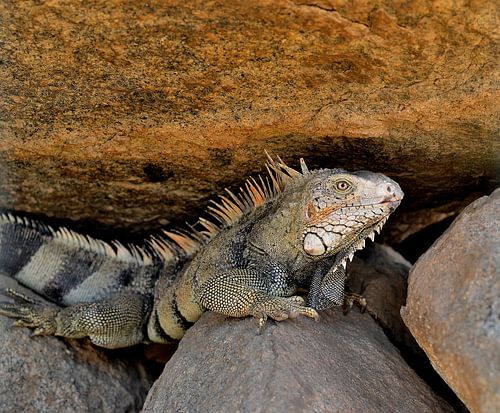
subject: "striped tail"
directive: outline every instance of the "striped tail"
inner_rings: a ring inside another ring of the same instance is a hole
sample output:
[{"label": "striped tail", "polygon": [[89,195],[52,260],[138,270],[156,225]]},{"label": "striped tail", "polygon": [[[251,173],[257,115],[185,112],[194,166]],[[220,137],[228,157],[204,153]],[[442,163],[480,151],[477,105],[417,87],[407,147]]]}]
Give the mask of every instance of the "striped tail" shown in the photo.
[{"label": "striped tail", "polygon": [[161,258],[140,248],[133,246],[126,247],[117,242],[108,243],[82,235],[64,228],[54,229],[36,221],[7,214],[0,214],[0,273],[13,278],[22,284],[58,304],[69,305],[79,302],[87,302],[108,298],[119,292],[132,291],[150,295],[154,289],[154,284],[168,258],[174,259],[174,255],[165,252]]}]

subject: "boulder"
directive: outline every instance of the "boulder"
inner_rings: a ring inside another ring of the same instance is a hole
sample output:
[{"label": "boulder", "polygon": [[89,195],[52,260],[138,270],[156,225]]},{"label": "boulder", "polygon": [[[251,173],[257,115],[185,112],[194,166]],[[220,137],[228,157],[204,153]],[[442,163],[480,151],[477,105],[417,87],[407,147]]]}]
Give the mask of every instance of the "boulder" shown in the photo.
[{"label": "boulder", "polygon": [[356,254],[353,260],[347,267],[348,275],[348,287],[351,291],[362,295],[366,300],[366,310],[383,328],[393,341],[402,346],[415,350],[417,346],[401,318],[400,311],[406,302],[407,280],[411,264],[397,252],[389,246],[370,242],[363,251]]},{"label": "boulder", "polygon": [[410,368],[370,316],[353,310],[345,317],[339,309],[322,312],[322,318],[318,323],[304,318],[276,323],[270,321],[262,335],[257,334],[257,323],[251,318],[241,319],[227,318],[208,312],[189,330],[149,393],[143,409],[144,413],[169,412],[235,411],[240,412],[392,412],[453,412],[448,404],[434,394],[427,384]]},{"label": "boulder", "polygon": [[398,220],[406,225],[395,232],[400,239],[409,234],[408,223],[428,223],[426,209],[431,209],[434,222],[457,212],[465,195],[485,193],[496,178],[494,163],[498,152],[499,106],[495,33],[497,1],[447,3],[418,0],[304,0],[194,1],[137,2],[132,0],[88,1],[43,2],[31,1],[1,3],[2,39],[0,62],[2,126],[0,130],[0,208],[78,222],[77,228],[111,229],[113,238],[121,231],[140,234],[198,215],[214,192],[221,192],[225,186],[237,187],[248,174],[264,171],[264,148],[297,165],[298,156],[305,157],[312,167],[340,167],[381,171],[400,182],[407,195]]},{"label": "boulder", "polygon": [[491,413],[500,412],[500,188],[487,197],[480,198],[465,209],[449,228],[417,262],[410,272],[407,304],[402,313],[404,321],[438,372],[472,412]]},{"label": "boulder", "polygon": [[[82,341],[68,340],[52,337],[30,337],[31,333],[29,329],[12,327],[12,320],[0,316],[0,410],[7,412],[115,412],[138,412],[154,379],[153,373],[149,372],[147,363],[133,351],[103,351]],[[12,279],[0,275],[0,288],[14,288],[29,295],[30,291],[21,287]]]}]

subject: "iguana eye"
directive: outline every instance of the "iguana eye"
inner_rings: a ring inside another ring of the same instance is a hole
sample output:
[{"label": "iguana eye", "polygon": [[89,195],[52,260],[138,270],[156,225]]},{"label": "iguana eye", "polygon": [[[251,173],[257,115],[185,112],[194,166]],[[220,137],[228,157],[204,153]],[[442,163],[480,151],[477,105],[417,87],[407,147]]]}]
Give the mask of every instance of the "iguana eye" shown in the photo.
[{"label": "iguana eye", "polygon": [[335,182],[335,188],[340,192],[344,192],[348,191],[351,187],[351,183],[346,180],[344,180],[342,179]]}]

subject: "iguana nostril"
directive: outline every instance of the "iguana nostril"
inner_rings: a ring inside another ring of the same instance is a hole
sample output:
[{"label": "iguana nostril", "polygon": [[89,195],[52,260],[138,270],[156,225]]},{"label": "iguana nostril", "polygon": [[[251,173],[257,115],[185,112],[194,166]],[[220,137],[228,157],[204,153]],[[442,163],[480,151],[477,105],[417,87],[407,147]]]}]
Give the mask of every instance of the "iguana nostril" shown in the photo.
[{"label": "iguana nostril", "polygon": [[403,197],[404,194],[398,185],[388,182],[384,182],[386,183],[381,184],[379,188],[380,188],[381,195],[384,199],[386,203],[387,202],[400,201]]}]

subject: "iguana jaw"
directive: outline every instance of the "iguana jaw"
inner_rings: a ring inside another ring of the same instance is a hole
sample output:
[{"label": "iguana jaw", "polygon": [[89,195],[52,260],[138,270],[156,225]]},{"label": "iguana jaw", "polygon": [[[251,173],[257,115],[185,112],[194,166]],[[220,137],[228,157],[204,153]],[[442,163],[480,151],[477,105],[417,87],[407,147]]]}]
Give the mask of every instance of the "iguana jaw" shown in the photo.
[{"label": "iguana jaw", "polygon": [[404,194],[397,183],[384,175],[366,172],[347,173],[343,171],[333,171],[327,176],[324,170],[317,181],[312,180],[311,197],[305,201],[302,237],[302,248],[307,255],[313,258],[323,258],[350,249],[354,251],[362,239],[374,237],[374,231],[379,232],[390,214],[395,210],[402,200]]},{"label": "iguana jaw", "polygon": [[[335,254],[335,261],[327,274],[316,274],[311,283],[311,288],[308,299],[308,304],[317,310],[328,308],[332,306],[342,304],[342,298],[337,295],[340,288],[344,289],[344,281],[346,277],[346,271],[347,263],[352,260],[356,251],[364,248],[366,244],[366,238],[370,238],[373,242],[376,233],[379,233],[390,215],[388,214],[377,221],[365,227],[357,233],[353,233],[343,238],[341,243],[331,250],[336,253],[328,252],[326,254]],[[322,259],[317,257],[311,257],[314,259]],[[330,274],[337,274],[332,277]]]},{"label": "iguana jaw", "polygon": [[386,216],[373,226],[366,228],[359,234],[359,239],[351,244],[347,248],[343,248],[345,251],[345,253],[341,255],[340,260],[337,265],[342,265],[345,270],[347,262],[352,260],[356,251],[364,249],[366,245],[366,239],[370,238],[369,239],[373,242],[375,238],[375,235],[380,233],[383,227],[387,221],[389,216]]},{"label": "iguana jaw", "polygon": [[[369,215],[373,214],[373,210],[378,211],[380,215],[371,217],[364,222],[360,221],[359,215],[355,216],[348,216],[349,211],[343,210],[337,211],[329,217],[306,228],[302,237],[302,243],[304,251],[307,255],[321,257],[333,255],[349,247],[354,251],[364,247],[364,243],[366,238],[374,239],[375,233],[379,233],[386,222],[390,214],[396,209],[401,200],[376,204],[366,205],[365,213]],[[362,207],[358,206],[358,211],[362,210]]]}]

